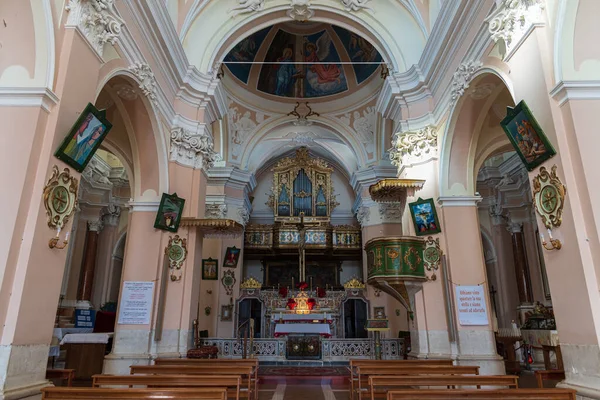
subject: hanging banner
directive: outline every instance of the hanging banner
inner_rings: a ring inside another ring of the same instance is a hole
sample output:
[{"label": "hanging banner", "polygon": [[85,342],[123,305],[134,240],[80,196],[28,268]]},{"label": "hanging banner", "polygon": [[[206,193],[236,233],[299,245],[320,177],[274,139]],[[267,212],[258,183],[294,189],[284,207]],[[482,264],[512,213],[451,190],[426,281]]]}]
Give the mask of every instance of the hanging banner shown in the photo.
[{"label": "hanging banner", "polygon": [[154,282],[125,281],[123,285],[123,291],[121,297],[121,303],[119,309],[119,313],[118,324],[124,324],[141,325],[150,324],[152,308],[152,301],[154,293]]},{"label": "hanging banner", "polygon": [[460,325],[482,326],[488,325],[488,317],[485,299],[484,286],[455,286],[458,312],[458,317]]}]

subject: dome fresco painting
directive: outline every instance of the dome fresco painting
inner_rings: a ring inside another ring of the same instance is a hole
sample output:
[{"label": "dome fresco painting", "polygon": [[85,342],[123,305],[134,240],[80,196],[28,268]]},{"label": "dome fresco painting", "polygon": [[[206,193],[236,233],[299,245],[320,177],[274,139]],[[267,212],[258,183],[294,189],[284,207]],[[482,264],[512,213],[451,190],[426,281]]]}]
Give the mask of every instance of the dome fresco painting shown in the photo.
[{"label": "dome fresco painting", "polygon": [[260,92],[281,97],[298,98],[312,98],[328,96],[346,92],[360,85],[370,78],[378,68],[382,58],[373,45],[362,37],[343,28],[326,24],[314,24],[307,27],[289,23],[272,26],[256,32],[239,42],[227,55],[224,60],[230,72],[242,83]]}]

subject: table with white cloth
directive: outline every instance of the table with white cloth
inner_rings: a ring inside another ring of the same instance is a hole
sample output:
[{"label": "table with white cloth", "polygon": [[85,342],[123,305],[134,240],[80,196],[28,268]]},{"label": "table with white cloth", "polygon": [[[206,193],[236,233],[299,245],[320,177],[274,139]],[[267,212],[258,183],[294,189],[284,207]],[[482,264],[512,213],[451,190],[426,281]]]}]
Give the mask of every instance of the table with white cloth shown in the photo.
[{"label": "table with white cloth", "polygon": [[330,325],[322,323],[307,323],[305,324],[277,324],[275,328],[275,332],[274,336],[277,337],[285,336],[291,334],[311,334],[329,338],[331,335]]},{"label": "table with white cloth", "polygon": [[67,333],[62,338],[60,345],[66,349],[66,358],[65,369],[75,369],[75,379],[91,379],[92,375],[102,373],[103,364],[105,353],[106,345],[114,333]]}]

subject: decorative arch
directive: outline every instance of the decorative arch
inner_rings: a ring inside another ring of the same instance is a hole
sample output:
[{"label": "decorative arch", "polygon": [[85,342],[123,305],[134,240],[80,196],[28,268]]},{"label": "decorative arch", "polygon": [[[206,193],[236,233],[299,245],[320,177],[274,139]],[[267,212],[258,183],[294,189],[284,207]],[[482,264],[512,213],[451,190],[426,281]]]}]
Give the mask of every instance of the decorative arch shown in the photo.
[{"label": "decorative arch", "polygon": [[[119,66],[107,72],[100,80],[96,92],[96,101],[103,90],[107,90],[119,114],[123,120],[132,151],[133,166],[129,165],[128,173],[134,173],[129,177],[134,181],[132,193],[134,199],[141,198],[146,190],[151,189],[157,193],[168,192],[168,150],[162,125],[157,117],[159,113],[154,103],[139,92],[136,99],[127,103],[133,103],[128,106],[110,88],[109,83],[120,78],[131,84],[136,90],[140,85],[138,78],[129,70]],[[157,182],[148,184],[150,172],[144,171],[143,165],[157,167]],[[110,134],[107,138],[106,148],[118,155],[125,156],[118,146],[111,146]],[[148,133],[146,128],[136,129],[136,124],[150,124],[152,133]],[[148,141],[148,135],[152,135],[152,140]],[[137,120],[133,120],[134,116]]]},{"label": "decorative arch", "polygon": [[[476,176],[477,170],[475,170],[477,145],[480,136],[482,125],[489,110],[493,103],[503,90],[507,90],[514,104],[514,95],[511,82],[505,79],[505,74],[493,67],[486,67],[478,70],[474,75],[469,84],[470,88],[480,84],[493,84],[497,86],[486,100],[476,100],[466,93],[454,104],[450,111],[450,117],[447,122],[446,133],[443,137],[442,142],[440,161],[440,196],[471,196],[475,194]],[[506,144],[502,142],[497,144],[486,150],[494,152]]]},{"label": "decorative arch", "polygon": [[[180,37],[191,64],[196,66],[200,72],[207,73],[214,70],[227,53],[241,40],[258,31],[274,24],[291,21],[286,12],[289,8],[289,1],[275,0],[268,3],[269,9],[240,15],[233,17],[229,14],[230,2],[209,2],[197,1],[183,24]],[[372,43],[394,72],[402,72],[418,62],[426,42],[427,32],[423,23],[413,15],[414,11],[385,1],[378,1],[377,4],[370,4],[371,8],[376,9],[376,14],[370,12],[352,13],[340,8],[324,5],[314,5],[310,8],[316,11],[310,21],[329,23],[359,33]]]}]

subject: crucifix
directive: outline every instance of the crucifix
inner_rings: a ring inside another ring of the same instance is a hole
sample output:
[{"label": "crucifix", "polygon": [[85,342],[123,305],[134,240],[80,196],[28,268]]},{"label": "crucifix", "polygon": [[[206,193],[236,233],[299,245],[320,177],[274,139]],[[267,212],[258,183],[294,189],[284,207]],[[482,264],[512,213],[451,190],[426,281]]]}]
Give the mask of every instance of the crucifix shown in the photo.
[{"label": "crucifix", "polygon": [[305,257],[306,227],[304,223],[304,212],[300,212],[299,217],[300,215],[300,221],[297,225],[298,230],[299,234],[298,244],[299,254],[299,281],[304,283],[306,278]]}]

